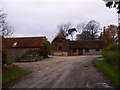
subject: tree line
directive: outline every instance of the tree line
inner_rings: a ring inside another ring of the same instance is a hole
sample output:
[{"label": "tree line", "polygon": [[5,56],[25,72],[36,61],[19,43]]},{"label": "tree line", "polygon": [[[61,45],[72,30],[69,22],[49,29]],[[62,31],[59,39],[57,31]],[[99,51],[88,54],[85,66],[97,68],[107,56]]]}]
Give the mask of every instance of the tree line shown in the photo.
[{"label": "tree line", "polygon": [[73,24],[71,22],[59,24],[57,27],[58,27],[59,34],[62,34],[66,37],[71,36],[71,40],[73,40],[73,36],[75,33],[75,32],[79,33],[76,35],[76,39],[77,41],[82,40],[103,40],[106,46],[107,45],[114,43],[118,43],[118,26],[117,26],[113,24],[109,25],[106,27],[104,25],[103,30],[101,27],[99,22],[95,20],[90,20],[89,22],[85,23],[81,23],[77,25],[75,26],[77,27],[73,27]]}]

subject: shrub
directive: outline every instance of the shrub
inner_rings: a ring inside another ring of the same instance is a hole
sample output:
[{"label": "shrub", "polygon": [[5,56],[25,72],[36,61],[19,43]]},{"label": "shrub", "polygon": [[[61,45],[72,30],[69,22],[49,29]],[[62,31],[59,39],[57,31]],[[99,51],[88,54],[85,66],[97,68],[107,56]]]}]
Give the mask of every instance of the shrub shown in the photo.
[{"label": "shrub", "polygon": [[120,68],[120,45],[118,44],[112,44],[108,46],[103,52],[103,56],[106,61],[112,65],[117,66]]},{"label": "shrub", "polygon": [[43,55],[44,58],[47,58],[49,54],[50,56],[51,52],[51,45],[49,41],[45,41],[43,44],[43,47],[41,48]]},{"label": "shrub", "polygon": [[42,58],[42,53],[41,49],[30,49],[28,50],[23,54],[21,58],[16,61],[37,61]]},{"label": "shrub", "polygon": [[120,61],[120,51],[118,54],[118,51],[105,51],[103,54],[104,59],[109,63],[113,65],[118,65],[120,63],[117,61]]},{"label": "shrub", "polygon": [[109,45],[106,49],[108,51],[112,50],[113,51],[120,51],[120,44],[113,44]]},{"label": "shrub", "polygon": [[39,52],[41,51],[38,49],[30,49],[28,50],[24,53],[22,57],[25,58],[33,58],[39,56],[41,56]]},{"label": "shrub", "polygon": [[43,58],[47,58],[49,54],[50,56],[51,52],[51,45],[49,41],[46,41],[44,42],[42,47],[30,49],[25,52],[20,58],[18,57],[15,58],[16,61],[37,61]]}]

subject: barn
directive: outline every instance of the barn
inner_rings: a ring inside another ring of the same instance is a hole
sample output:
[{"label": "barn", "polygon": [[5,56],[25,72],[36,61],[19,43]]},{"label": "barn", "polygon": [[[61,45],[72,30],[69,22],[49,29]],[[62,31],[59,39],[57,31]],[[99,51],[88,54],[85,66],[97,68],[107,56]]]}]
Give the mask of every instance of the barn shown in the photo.
[{"label": "barn", "polygon": [[52,43],[52,55],[55,56],[70,56],[85,55],[98,55],[102,54],[102,49],[104,48],[104,44],[103,41],[99,40],[86,40],[76,41],[72,41],[68,39],[67,40],[63,34],[58,34],[53,40],[51,43]]},{"label": "barn", "polygon": [[21,57],[27,50],[32,49],[38,48],[42,47],[44,42],[47,41],[46,37],[44,36],[42,37],[18,37],[6,38],[2,38],[2,49],[3,51],[8,50],[9,52],[8,51],[9,55],[10,55],[14,57]]}]

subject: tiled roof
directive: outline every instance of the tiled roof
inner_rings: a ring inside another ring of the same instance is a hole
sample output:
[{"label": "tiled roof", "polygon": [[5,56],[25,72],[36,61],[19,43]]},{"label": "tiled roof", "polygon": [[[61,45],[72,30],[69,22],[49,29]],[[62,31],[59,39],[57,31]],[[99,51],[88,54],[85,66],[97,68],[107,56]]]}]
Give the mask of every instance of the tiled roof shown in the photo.
[{"label": "tiled roof", "polygon": [[62,34],[57,34],[56,36],[51,43],[52,43],[57,39],[65,39],[66,40],[65,36]]},{"label": "tiled roof", "polygon": [[43,43],[46,39],[46,37],[17,37],[13,38],[3,38],[2,41],[2,46],[3,48],[7,48],[10,47],[8,48],[15,47],[20,47],[18,48],[23,47],[27,47],[25,48],[30,47],[39,47],[43,45]]},{"label": "tiled roof", "polygon": [[85,41],[70,41],[70,48],[74,49],[77,48],[103,48],[104,46],[104,45],[103,41],[97,40],[91,40],[87,41],[83,40]]},{"label": "tiled roof", "polygon": [[66,37],[62,34],[58,34],[55,38],[64,38]]}]

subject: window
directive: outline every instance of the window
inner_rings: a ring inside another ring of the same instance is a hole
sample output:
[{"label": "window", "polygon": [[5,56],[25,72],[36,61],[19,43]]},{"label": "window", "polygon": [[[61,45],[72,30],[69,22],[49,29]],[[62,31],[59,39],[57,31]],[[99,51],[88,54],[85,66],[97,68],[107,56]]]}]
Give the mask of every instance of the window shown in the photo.
[{"label": "window", "polygon": [[62,50],[62,46],[58,46],[58,50]]},{"label": "window", "polygon": [[100,51],[100,49],[96,49],[96,51]]},{"label": "window", "polygon": [[62,42],[62,39],[58,39],[59,42]]},{"label": "window", "polygon": [[85,52],[89,52],[89,48],[85,48]]}]

